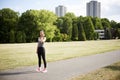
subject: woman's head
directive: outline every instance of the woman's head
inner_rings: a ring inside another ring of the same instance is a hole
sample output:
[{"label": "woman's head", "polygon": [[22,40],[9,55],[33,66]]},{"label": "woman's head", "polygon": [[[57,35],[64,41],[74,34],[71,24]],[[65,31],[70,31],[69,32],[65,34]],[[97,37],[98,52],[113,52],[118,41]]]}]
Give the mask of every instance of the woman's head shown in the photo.
[{"label": "woman's head", "polygon": [[40,31],[40,36],[42,37],[46,36],[45,35],[43,30]]}]

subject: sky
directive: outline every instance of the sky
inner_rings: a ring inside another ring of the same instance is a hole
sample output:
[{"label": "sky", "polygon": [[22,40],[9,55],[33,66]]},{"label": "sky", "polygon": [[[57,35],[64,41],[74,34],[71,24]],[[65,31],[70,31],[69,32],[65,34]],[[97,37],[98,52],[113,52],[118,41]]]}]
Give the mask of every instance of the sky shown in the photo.
[{"label": "sky", "polygon": [[[59,6],[60,5],[65,5],[63,6],[67,7],[67,12],[71,12],[75,14],[77,16],[86,16],[86,3],[92,0],[0,0],[0,9],[5,8],[10,8],[17,12],[22,13],[26,11],[27,10],[33,9],[37,10],[44,9],[49,10],[55,13],[55,7]],[[117,22],[120,22],[120,0],[94,0],[100,2],[101,2],[101,18],[108,18],[109,20],[113,20]]]}]

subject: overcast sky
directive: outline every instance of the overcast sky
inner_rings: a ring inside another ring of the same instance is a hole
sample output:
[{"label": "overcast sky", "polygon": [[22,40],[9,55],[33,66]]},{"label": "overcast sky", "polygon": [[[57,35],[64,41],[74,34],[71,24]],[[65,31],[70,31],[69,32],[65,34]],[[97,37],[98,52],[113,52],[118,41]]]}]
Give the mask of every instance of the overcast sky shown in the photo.
[{"label": "overcast sky", "polygon": [[[36,10],[44,9],[49,10],[55,12],[55,7],[57,7],[59,5],[63,5],[67,7],[67,12],[72,12],[77,16],[81,16],[79,15],[86,16],[86,3],[92,0],[0,0],[0,9],[5,8],[10,8],[16,11],[21,13],[27,11],[25,10],[34,9],[38,9]],[[108,18],[110,20],[115,20],[116,22],[120,22],[120,0],[98,0],[96,1],[101,2],[101,17],[104,18]]]}]

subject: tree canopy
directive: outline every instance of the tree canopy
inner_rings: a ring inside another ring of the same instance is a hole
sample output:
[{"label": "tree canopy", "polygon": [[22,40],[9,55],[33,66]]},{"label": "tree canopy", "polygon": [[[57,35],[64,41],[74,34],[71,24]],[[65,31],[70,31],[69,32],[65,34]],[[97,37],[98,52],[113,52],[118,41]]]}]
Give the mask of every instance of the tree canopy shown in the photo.
[{"label": "tree canopy", "polygon": [[40,30],[44,30],[47,38],[47,41],[78,41],[92,40],[97,38],[96,37],[95,29],[104,29],[105,31],[105,39],[109,39],[120,38],[120,23],[118,23],[112,20],[113,21],[110,21],[106,18],[102,18],[102,19],[95,17],[84,17],[82,16],[76,17],[74,13],[72,13],[68,12],[64,17],[57,17],[53,12],[46,10],[28,10],[19,15],[19,12],[15,12],[15,11],[9,8],[4,8],[0,10],[0,43],[19,43],[32,42],[36,42],[38,37],[39,37],[39,32]]}]

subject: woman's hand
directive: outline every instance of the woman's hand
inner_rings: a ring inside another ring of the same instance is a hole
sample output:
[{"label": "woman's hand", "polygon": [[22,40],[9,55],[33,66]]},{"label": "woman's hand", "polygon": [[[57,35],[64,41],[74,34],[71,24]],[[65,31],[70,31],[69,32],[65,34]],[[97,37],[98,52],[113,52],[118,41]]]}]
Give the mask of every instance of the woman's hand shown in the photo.
[{"label": "woman's hand", "polygon": [[42,43],[46,41],[46,37],[42,37],[44,38],[40,38],[40,42],[42,42]]}]

